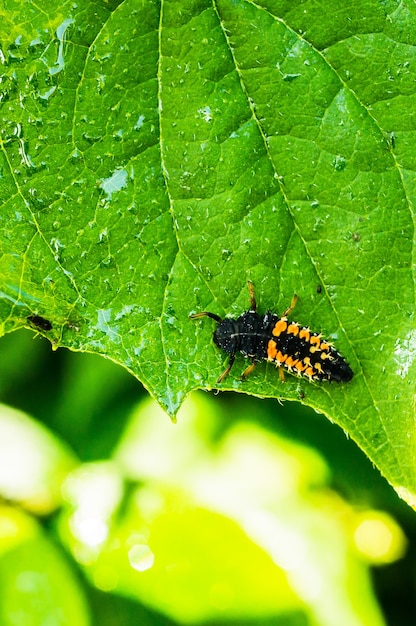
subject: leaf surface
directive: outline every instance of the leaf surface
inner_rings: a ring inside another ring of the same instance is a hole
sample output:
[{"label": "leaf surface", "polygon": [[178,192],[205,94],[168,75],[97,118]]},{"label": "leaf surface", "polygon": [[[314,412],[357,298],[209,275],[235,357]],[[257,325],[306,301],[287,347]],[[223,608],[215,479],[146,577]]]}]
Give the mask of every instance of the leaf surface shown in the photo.
[{"label": "leaf surface", "polygon": [[245,366],[240,358],[221,388],[280,398],[301,399],[338,423],[352,436],[407,501],[416,503],[415,441],[414,210],[415,185],[414,110],[416,11],[412,4],[356,0],[334,11],[330,2],[204,0],[164,2],[132,0],[105,2],[15,4],[6,0],[2,17],[2,59],[0,190],[0,311],[3,334],[25,325],[49,337],[54,346],[103,354],[131,371],[173,416],[187,393],[197,387],[213,387],[226,359],[212,343],[213,320],[189,321],[189,313],[205,310],[236,316],[248,307],[247,279],[254,281],[260,311],[285,311],[295,291],[300,297],[294,318],[333,340],[354,369],[354,380],[346,385],[315,385],[289,376],[283,386],[273,365],[261,364],[244,384],[237,378]]}]

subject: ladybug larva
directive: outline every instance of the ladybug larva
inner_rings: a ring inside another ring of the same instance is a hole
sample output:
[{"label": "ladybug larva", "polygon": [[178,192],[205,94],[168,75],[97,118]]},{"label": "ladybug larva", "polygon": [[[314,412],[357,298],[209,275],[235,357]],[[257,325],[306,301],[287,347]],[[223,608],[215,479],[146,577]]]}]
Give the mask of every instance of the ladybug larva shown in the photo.
[{"label": "ladybug larva", "polygon": [[258,314],[253,284],[249,280],[248,285],[250,297],[250,309],[237,318],[222,318],[212,312],[202,312],[191,315],[192,320],[207,316],[215,320],[218,325],[213,335],[214,343],[230,355],[228,366],[218,379],[218,383],[222,382],[230,372],[238,351],[252,362],[243,372],[242,379],[246,378],[253,370],[256,364],[263,359],[272,362],[279,368],[281,380],[284,380],[283,368],[289,372],[306,378],[312,381],[322,381],[349,382],[353,377],[353,372],[343,356],[320,334],[312,332],[309,328],[287,319],[297,302],[297,295],[293,297],[291,304],[281,316],[269,311],[262,315]]}]

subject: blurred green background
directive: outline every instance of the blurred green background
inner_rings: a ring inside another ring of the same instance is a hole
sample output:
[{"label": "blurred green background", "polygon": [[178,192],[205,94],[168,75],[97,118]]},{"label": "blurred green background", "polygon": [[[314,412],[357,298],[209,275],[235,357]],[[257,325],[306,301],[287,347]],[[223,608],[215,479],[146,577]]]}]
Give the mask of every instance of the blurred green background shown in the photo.
[{"label": "blurred green background", "polygon": [[393,491],[354,443],[324,417],[296,403],[283,403],[235,394],[194,393],[179,412],[177,424],[172,424],[136,380],[121,368],[98,356],[51,350],[49,342],[26,330],[5,336],[0,343],[0,543],[0,625],[5,626],[76,626],[211,624],[318,626],[414,626],[416,618],[415,514]]}]

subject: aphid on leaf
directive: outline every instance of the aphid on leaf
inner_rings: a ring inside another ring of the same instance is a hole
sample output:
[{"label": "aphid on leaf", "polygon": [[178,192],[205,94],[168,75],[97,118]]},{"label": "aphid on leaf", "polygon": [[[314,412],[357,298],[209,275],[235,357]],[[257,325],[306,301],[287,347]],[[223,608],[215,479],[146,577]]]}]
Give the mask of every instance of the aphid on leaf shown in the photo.
[{"label": "aphid on leaf", "polygon": [[222,318],[212,312],[203,312],[191,315],[192,320],[207,316],[217,321],[218,325],[213,335],[214,343],[230,355],[229,365],[217,380],[218,384],[224,380],[232,368],[236,355],[239,351],[243,356],[251,360],[251,364],[245,369],[241,377],[246,378],[253,370],[258,362],[262,360],[273,362],[279,367],[280,379],[284,381],[283,367],[289,372],[306,378],[311,381],[324,381],[347,382],[352,379],[353,373],[346,361],[330,342],[324,340],[320,334],[311,332],[309,328],[300,326],[297,322],[289,321],[287,317],[295,307],[298,297],[294,296],[290,305],[281,317],[269,311],[262,315],[258,314],[253,284],[249,280],[248,285],[250,297],[250,310],[245,312],[237,318]]},{"label": "aphid on leaf", "polygon": [[33,326],[39,330],[46,331],[50,331],[52,328],[52,323],[48,320],[41,316],[37,315],[31,315],[27,317],[27,319]]}]

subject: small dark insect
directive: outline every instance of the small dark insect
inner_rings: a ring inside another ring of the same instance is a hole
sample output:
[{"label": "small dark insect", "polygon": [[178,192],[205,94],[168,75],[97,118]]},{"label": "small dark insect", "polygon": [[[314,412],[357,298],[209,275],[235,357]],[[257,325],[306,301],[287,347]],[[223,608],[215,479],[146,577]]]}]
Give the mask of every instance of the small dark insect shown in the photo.
[{"label": "small dark insect", "polygon": [[31,315],[27,317],[27,319],[31,324],[39,330],[48,331],[52,330],[52,325],[50,321],[38,315]]},{"label": "small dark insect", "polygon": [[250,297],[250,309],[236,319],[230,318],[221,319],[218,315],[210,312],[203,312],[191,315],[192,319],[208,316],[219,323],[213,335],[214,343],[230,355],[229,365],[217,380],[218,384],[224,380],[232,368],[236,355],[239,351],[245,357],[251,360],[251,364],[243,372],[241,378],[246,378],[254,369],[257,362],[264,360],[274,362],[279,369],[280,379],[284,381],[283,368],[293,374],[305,377],[311,381],[323,381],[348,382],[353,378],[353,372],[345,360],[330,342],[325,341],[320,334],[311,332],[308,327],[302,327],[296,322],[290,322],[287,318],[295,306],[298,298],[294,296],[290,305],[281,317],[269,311],[262,315],[258,315],[253,284],[249,280],[248,285]]},{"label": "small dark insect", "polygon": [[322,285],[320,284],[318,284],[316,290],[317,293],[320,294],[322,293]]}]

